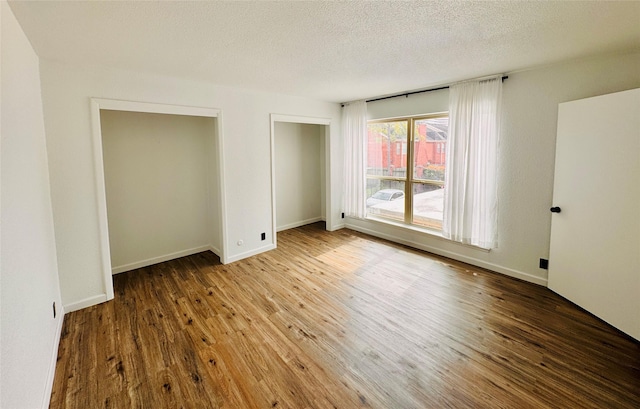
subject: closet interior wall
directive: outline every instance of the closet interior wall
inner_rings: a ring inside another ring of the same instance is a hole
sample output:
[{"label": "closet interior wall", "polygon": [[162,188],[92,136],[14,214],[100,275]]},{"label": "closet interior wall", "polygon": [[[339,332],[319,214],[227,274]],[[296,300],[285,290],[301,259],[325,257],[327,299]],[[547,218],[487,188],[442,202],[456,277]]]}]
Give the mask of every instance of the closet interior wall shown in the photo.
[{"label": "closet interior wall", "polygon": [[276,230],[280,231],[319,221],[324,220],[326,211],[325,198],[326,171],[325,166],[325,142],[326,126],[322,125],[285,122],[275,122],[275,164],[276,208]]}]

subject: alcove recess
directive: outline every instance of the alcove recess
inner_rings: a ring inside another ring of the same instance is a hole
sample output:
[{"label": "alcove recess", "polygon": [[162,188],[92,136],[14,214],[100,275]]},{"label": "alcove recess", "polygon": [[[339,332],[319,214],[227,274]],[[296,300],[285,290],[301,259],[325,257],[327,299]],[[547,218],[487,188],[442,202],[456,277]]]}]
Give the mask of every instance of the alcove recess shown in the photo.
[{"label": "alcove recess", "polygon": [[113,274],[119,273],[187,255],[209,250],[219,255],[221,246],[221,217],[219,191],[219,156],[217,138],[218,118],[214,117],[110,110],[100,109],[100,118],[111,268]]}]

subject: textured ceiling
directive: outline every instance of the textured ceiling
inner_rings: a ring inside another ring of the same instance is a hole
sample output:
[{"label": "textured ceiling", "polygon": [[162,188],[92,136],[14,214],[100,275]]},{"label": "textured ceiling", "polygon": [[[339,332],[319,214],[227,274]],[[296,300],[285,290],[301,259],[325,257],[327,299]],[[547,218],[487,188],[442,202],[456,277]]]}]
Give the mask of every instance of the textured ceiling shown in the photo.
[{"label": "textured ceiling", "polygon": [[423,88],[496,73],[507,72],[599,54],[640,49],[640,2],[462,2],[440,1],[398,2],[266,2],[260,1],[238,2],[95,2],[11,1],[10,5],[40,58],[81,65],[101,65],[207,81],[218,84],[308,97],[329,101],[340,102]]}]

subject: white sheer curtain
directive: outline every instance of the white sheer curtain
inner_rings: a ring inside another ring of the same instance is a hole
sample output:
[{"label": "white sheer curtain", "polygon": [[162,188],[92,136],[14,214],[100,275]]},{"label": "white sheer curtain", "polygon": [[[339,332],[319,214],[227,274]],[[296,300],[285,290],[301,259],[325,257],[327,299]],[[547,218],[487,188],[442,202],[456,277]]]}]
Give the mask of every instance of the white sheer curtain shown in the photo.
[{"label": "white sheer curtain", "polygon": [[466,82],[450,86],[449,109],[449,132],[447,145],[445,178],[443,235],[452,240],[489,249],[497,247],[497,153],[500,128],[500,115],[502,88],[502,77],[497,77],[486,80]]},{"label": "white sheer curtain", "polygon": [[345,189],[345,212],[346,216],[359,218],[364,218],[365,214],[365,205],[366,171],[365,167],[366,157],[367,113],[366,101],[357,101],[345,105],[343,109],[343,115],[342,119],[343,129],[343,136],[345,143],[344,149]]}]

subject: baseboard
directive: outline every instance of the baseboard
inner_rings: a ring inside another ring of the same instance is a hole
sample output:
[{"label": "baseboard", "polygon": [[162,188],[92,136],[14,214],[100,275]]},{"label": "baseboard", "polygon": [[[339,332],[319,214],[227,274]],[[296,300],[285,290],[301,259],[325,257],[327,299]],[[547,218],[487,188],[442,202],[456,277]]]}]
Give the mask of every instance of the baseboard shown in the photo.
[{"label": "baseboard", "polygon": [[[346,227],[346,225],[345,223],[341,223],[327,228],[328,231],[334,231],[342,229]],[[355,230],[354,228],[353,230]]]},{"label": "baseboard", "polygon": [[43,399],[42,408],[45,409],[49,408],[54,380],[59,346],[63,326],[65,310],[63,305],[58,314],[58,322],[56,328],[53,348],[52,349],[51,357]]},{"label": "baseboard", "polygon": [[348,224],[346,227],[353,230],[401,244],[442,256],[483,268],[508,276],[547,287],[547,279],[539,277],[523,272],[491,263],[471,257],[466,256],[453,252],[426,245],[389,234],[383,233],[362,227]]},{"label": "baseboard", "polygon": [[210,250],[212,249],[212,245],[206,245],[184,250],[140,261],[118,266],[112,268],[112,274],[117,274],[152,265],[171,260]]},{"label": "baseboard", "polygon": [[249,251],[228,257],[227,259],[223,261],[223,264],[227,264],[233,262],[259,254],[276,248],[275,244],[270,244],[265,246]]},{"label": "baseboard", "polygon": [[107,301],[107,294],[100,294],[95,296],[86,298],[63,306],[65,313],[67,313],[75,311],[95,305],[102,303]]},{"label": "baseboard", "polygon": [[312,218],[301,221],[296,222],[281,226],[280,226],[276,228],[276,232],[278,232],[298,227],[317,222],[325,220],[321,217],[314,217],[316,218]]},{"label": "baseboard", "polygon": [[218,248],[213,246],[214,245],[209,245],[208,248],[208,250],[212,252],[219,257],[222,258],[222,256],[221,252]]}]

